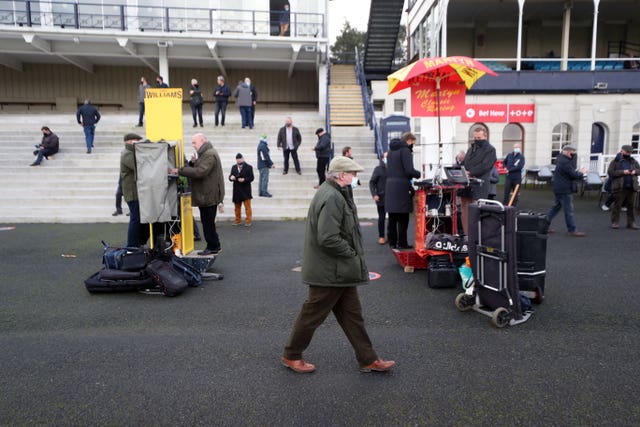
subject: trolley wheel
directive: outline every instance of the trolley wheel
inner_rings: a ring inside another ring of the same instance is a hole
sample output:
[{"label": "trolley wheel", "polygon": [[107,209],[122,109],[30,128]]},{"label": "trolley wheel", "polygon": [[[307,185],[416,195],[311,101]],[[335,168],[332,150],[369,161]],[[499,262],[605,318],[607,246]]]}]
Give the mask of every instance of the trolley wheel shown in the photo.
[{"label": "trolley wheel", "polygon": [[499,328],[503,328],[509,324],[509,310],[503,307],[500,307],[493,312],[491,319],[492,324]]},{"label": "trolley wheel", "polygon": [[543,302],[544,296],[542,289],[540,287],[536,287],[535,291],[535,295],[533,299],[532,297],[532,302],[538,305],[542,303]]},{"label": "trolley wheel", "polygon": [[458,294],[455,300],[455,305],[458,310],[463,312],[471,309],[473,305],[473,299],[465,293],[462,293]]}]

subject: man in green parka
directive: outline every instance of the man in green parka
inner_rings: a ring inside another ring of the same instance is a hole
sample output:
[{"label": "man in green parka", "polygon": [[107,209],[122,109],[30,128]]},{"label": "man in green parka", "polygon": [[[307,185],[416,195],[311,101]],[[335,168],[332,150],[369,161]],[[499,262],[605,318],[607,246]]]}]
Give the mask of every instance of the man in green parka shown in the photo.
[{"label": "man in green parka", "polygon": [[332,311],[354,349],[362,372],[388,371],[396,362],[379,359],[373,348],[364,324],[361,307],[356,287],[368,283],[369,277],[365,259],[356,207],[353,198],[352,188],[358,184],[357,173],[365,169],[347,157],[337,156],[331,162],[327,179],[319,188],[310,205],[307,217],[302,272],[303,282],[309,286],[308,296],[297,318],[281,359],[285,366],[301,374],[315,371],[315,366],[302,360],[302,353],[309,345],[315,331]]},{"label": "man in green parka", "polygon": [[122,190],[125,201],[127,203],[130,213],[127,237],[127,247],[136,247],[144,245],[149,238],[150,233],[148,224],[141,225],[140,220],[140,213],[136,179],[136,166],[134,152],[134,144],[143,138],[135,133],[129,133],[124,136],[124,148],[121,153],[120,164],[120,176],[122,180]]}]

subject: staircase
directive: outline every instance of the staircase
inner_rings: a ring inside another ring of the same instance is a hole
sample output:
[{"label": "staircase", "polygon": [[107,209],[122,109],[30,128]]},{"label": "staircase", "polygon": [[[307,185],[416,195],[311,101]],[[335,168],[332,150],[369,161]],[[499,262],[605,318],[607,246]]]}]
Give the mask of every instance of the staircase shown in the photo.
[{"label": "staircase", "polygon": [[334,65],[331,66],[330,76],[329,95],[331,126],[364,126],[365,122],[364,107],[363,109],[361,87],[357,84],[355,69],[354,65]]},{"label": "staircase", "polygon": [[386,76],[391,73],[402,15],[404,0],[372,0],[370,10],[364,60],[364,69],[367,79],[386,79]]},{"label": "staircase", "polygon": [[[96,129],[95,147],[92,154],[86,154],[83,133],[73,114],[0,114],[0,165],[4,171],[0,178],[0,202],[4,208],[0,212],[0,224],[21,223],[69,223],[128,222],[127,216],[112,217],[119,171],[119,159],[123,144],[123,135],[129,132],[144,134],[144,128],[133,127],[137,120],[137,112],[103,112],[103,117]],[[201,132],[208,137],[219,152],[226,177],[235,160],[235,154],[241,151],[248,163],[254,166],[253,203],[254,219],[259,220],[305,219],[309,203],[315,192],[313,186],[317,183],[316,160],[311,148],[316,139],[315,128],[323,126],[324,120],[316,111],[256,111],[256,126],[253,130],[241,129],[239,114],[230,107],[225,127],[213,127],[212,111],[205,111],[205,127],[193,129],[190,113],[182,118],[187,153],[191,152],[190,142],[192,133]],[[371,132],[367,127],[355,128],[333,128],[333,139],[337,152],[345,145],[353,146],[356,159],[367,169],[360,175],[363,186],[354,192],[361,218],[376,218],[376,209],[367,187],[369,177],[376,163]],[[286,115],[292,115],[295,126],[299,127],[303,138],[299,153],[303,175],[297,175],[291,163],[289,175],[282,175],[282,155],[276,146],[276,137]],[[267,134],[272,157],[277,167],[271,170],[269,191],[275,196],[271,199],[258,197],[258,172],[256,168],[256,151],[259,137],[262,132]],[[44,160],[40,167],[31,167],[33,146],[41,140],[41,125],[48,125],[60,138],[60,152],[51,160]],[[218,216],[222,221],[233,218],[232,182],[226,181],[225,212]],[[123,200],[123,209],[128,211]]]}]

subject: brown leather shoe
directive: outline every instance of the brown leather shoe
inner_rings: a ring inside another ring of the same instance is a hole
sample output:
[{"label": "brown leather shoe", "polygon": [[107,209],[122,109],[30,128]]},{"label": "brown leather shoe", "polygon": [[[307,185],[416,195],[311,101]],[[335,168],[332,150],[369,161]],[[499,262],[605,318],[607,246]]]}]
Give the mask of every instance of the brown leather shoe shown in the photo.
[{"label": "brown leather shoe", "polygon": [[298,373],[310,373],[315,371],[315,365],[308,363],[302,359],[298,360],[292,360],[288,359],[283,356],[281,359],[283,365]]},{"label": "brown leather shoe", "polygon": [[380,237],[378,240],[378,244],[383,245],[386,243],[386,239],[384,237]]},{"label": "brown leather shoe", "polygon": [[629,223],[627,226],[627,228],[631,229],[636,230],[640,229],[640,226],[638,226],[634,223]]},{"label": "brown leather shoe", "polygon": [[620,228],[618,223],[612,223],[611,226],[612,229],[618,229]]},{"label": "brown leather shoe", "polygon": [[586,233],[578,231],[573,231],[575,232],[567,232],[568,236],[577,237],[582,237],[586,236]]},{"label": "brown leather shoe", "polygon": [[388,371],[395,365],[395,361],[385,361],[381,359],[378,359],[369,365],[361,367],[360,370],[361,372],[366,373],[373,371],[379,372],[383,372]]}]

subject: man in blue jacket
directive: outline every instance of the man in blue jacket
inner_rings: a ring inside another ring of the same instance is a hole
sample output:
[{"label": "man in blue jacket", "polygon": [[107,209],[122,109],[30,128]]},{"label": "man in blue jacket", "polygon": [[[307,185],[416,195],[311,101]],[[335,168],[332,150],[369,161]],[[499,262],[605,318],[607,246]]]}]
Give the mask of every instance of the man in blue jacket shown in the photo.
[{"label": "man in blue jacket", "polygon": [[84,103],[78,110],[76,115],[78,124],[83,127],[87,149],[87,154],[90,154],[94,145],[95,128],[101,117],[98,111],[91,103],[89,99],[85,99]]},{"label": "man in blue jacket", "polygon": [[259,196],[269,198],[273,196],[268,192],[269,174],[271,168],[275,168],[275,165],[270,157],[267,139],[267,135],[263,133],[260,139],[257,150],[257,157],[258,161],[257,165],[259,172]]},{"label": "man in blue jacket", "polygon": [[[584,168],[577,171],[575,168],[572,160],[575,156],[576,149],[573,146],[567,145],[562,148],[562,153],[557,157],[556,168],[553,174],[553,190],[555,198],[554,203],[547,215],[547,219],[550,224],[554,217],[559,213],[560,209],[564,210],[566,224],[569,236],[578,237],[586,236],[584,232],[577,231],[574,218],[573,195],[577,190],[577,181],[583,179],[584,174],[588,171]],[[550,228],[548,232],[554,232]]]},{"label": "man in blue jacket", "polygon": [[315,152],[317,160],[317,172],[319,183],[313,188],[318,189],[322,185],[325,180],[327,167],[331,156],[332,146],[330,135],[322,128],[318,128],[315,133],[317,135],[318,139],[317,143],[312,148]]},{"label": "man in blue jacket", "polygon": [[[231,91],[229,86],[225,82],[225,78],[221,75],[217,77],[217,85],[214,90],[213,94],[215,99],[215,126],[219,125],[224,126],[225,124],[225,119],[226,111],[228,103],[228,99],[231,95]],[[219,116],[221,112],[221,121],[219,122]]]},{"label": "man in blue jacket", "polygon": [[[517,185],[521,184],[522,176],[522,171],[525,164],[525,158],[521,151],[521,143],[515,143],[513,147],[513,151],[506,156],[504,162],[504,166],[508,172],[505,179],[504,195],[503,202],[506,206],[509,202],[511,193]],[[513,205],[517,204],[518,197],[516,196]]]}]

